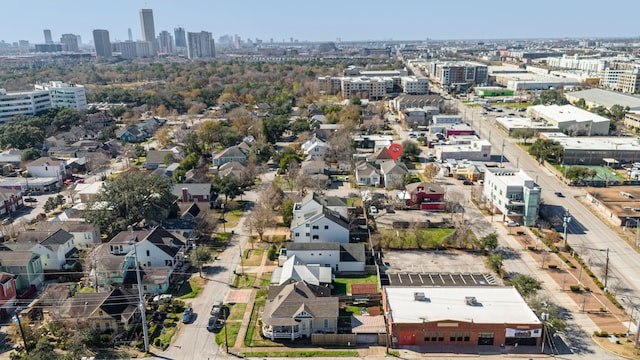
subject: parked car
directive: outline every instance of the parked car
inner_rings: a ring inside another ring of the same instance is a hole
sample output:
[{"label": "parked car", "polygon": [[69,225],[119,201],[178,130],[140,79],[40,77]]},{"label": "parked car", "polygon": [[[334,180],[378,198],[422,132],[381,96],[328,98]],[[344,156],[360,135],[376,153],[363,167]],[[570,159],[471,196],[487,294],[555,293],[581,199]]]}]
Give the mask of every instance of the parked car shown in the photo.
[{"label": "parked car", "polygon": [[189,323],[191,320],[193,315],[193,311],[191,307],[187,307],[184,311],[182,317],[182,322],[185,323]]},{"label": "parked car", "polygon": [[221,313],[222,307],[222,302],[220,301],[214,301],[210,314],[213,316],[213,315],[217,316]]},{"label": "parked car", "polygon": [[505,225],[508,227],[516,227],[521,225],[519,223],[514,221],[508,220],[509,221],[505,221]]},{"label": "parked car", "polygon": [[558,197],[562,198],[566,197],[562,194],[564,193],[558,192],[553,193]]},{"label": "parked car", "polygon": [[463,183],[465,185],[472,185],[474,184],[473,181],[468,180],[464,180]]},{"label": "parked car", "polygon": [[24,199],[25,202],[34,203],[32,202],[37,202],[37,199],[33,197],[28,197]]},{"label": "parked car", "polygon": [[207,330],[210,331],[214,331],[214,330],[217,326],[218,321],[218,317],[216,316],[211,316],[208,321]]}]

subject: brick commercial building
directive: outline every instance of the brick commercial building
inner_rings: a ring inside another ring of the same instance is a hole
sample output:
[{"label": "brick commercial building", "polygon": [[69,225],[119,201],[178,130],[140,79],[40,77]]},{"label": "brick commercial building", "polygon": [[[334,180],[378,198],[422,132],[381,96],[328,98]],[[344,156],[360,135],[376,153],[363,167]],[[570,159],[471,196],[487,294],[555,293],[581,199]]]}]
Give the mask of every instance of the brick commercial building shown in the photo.
[{"label": "brick commercial building", "polygon": [[384,312],[386,316],[390,342],[394,347],[412,345],[424,346],[455,345],[459,346],[500,345],[541,346],[542,325],[539,319],[527,305],[515,288],[490,286],[482,287],[387,287],[382,291]]}]

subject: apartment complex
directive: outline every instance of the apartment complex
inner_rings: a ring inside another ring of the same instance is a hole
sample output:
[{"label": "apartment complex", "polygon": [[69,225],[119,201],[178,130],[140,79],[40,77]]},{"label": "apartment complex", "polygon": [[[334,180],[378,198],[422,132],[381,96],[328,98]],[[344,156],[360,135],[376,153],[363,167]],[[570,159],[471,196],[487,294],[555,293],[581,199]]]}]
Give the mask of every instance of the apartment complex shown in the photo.
[{"label": "apartment complex", "polygon": [[4,123],[14,116],[23,114],[28,115],[32,115],[51,108],[51,101],[49,91],[44,90],[19,92],[8,93],[5,89],[0,89],[0,123]]},{"label": "apartment complex", "polygon": [[514,168],[487,168],[485,173],[484,186],[484,196],[491,204],[494,211],[498,211],[513,220],[517,221],[522,220],[523,225],[528,226],[534,226],[537,219],[540,205],[541,195],[541,187],[522,170]]},{"label": "apartment complex", "polygon": [[[402,93],[413,95],[425,95],[429,93],[429,77],[419,76],[398,75],[400,71],[361,71],[354,75],[339,77],[332,77],[326,76],[317,78],[318,87],[322,93],[333,94],[341,93],[343,98],[347,99],[356,96],[364,99],[379,100],[384,98],[392,93]],[[345,70],[345,74],[354,74],[354,72]]]},{"label": "apartment complex", "polygon": [[454,62],[436,62],[432,63],[430,73],[433,80],[441,86],[446,87],[457,87],[470,84],[482,84],[487,83],[488,75],[488,68],[486,65],[478,63],[462,61],[458,61]]},{"label": "apartment complex", "polygon": [[0,89],[0,123],[4,123],[16,115],[34,115],[51,108],[62,107],[67,107],[82,111],[87,111],[87,101],[84,86],[72,84],[68,84],[58,81],[41,84],[36,84],[34,91],[15,92],[9,93],[4,89]]}]

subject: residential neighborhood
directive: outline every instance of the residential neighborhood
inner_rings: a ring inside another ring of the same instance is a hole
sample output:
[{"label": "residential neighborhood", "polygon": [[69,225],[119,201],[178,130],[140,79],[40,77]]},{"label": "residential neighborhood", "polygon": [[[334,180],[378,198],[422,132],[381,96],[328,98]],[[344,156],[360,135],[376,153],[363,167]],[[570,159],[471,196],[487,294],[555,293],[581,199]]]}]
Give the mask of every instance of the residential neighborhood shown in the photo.
[{"label": "residential neighborhood", "polygon": [[[92,42],[64,33],[58,43],[45,28],[43,44],[0,42],[0,359],[76,359],[137,358],[182,359],[318,357],[364,359],[440,357],[610,359],[639,357],[640,289],[635,271],[640,260],[640,63],[634,38],[558,38],[517,40],[442,40],[414,34],[415,41],[263,39],[189,31],[181,26],[156,34],[153,9],[138,9],[143,40],[111,38],[107,29],[91,29]],[[154,14],[164,21],[166,4]]]}]

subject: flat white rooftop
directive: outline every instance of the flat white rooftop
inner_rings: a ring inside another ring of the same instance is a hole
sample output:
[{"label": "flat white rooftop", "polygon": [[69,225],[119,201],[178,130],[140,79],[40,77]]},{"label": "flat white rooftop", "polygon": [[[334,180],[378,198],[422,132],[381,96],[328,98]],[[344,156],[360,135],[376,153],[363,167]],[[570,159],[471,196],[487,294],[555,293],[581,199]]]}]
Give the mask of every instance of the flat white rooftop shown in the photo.
[{"label": "flat white rooftop", "polygon": [[640,97],[602,89],[590,89],[566,93],[566,96],[576,100],[582,98],[587,102],[597,103],[607,108],[617,104],[624,107],[628,107],[633,110],[640,110]]},{"label": "flat white rooftop", "polygon": [[524,118],[520,117],[496,117],[496,121],[507,129],[520,129],[524,128],[541,129],[557,129],[557,127],[551,124],[544,120],[534,119],[527,117]]},{"label": "flat white rooftop", "polygon": [[597,123],[604,122],[609,123],[609,119],[582,109],[572,105],[535,105],[530,107],[529,106],[529,111],[537,113],[549,119],[552,119],[558,123],[568,122],[572,122],[574,121],[578,123],[583,122],[590,122]]},{"label": "flat white rooftop", "polygon": [[533,180],[524,170],[517,168],[487,168],[487,172],[495,175],[500,181],[509,186],[524,186],[528,183],[531,183],[533,186]]},{"label": "flat white rooftop", "polygon": [[640,151],[640,138],[631,136],[619,137],[570,137],[560,133],[543,133],[542,136],[557,141],[566,149],[589,150],[608,150],[631,151]]},{"label": "flat white rooftop", "polygon": [[[390,316],[392,323],[417,323],[449,320],[485,324],[540,324],[539,320],[514,287],[385,287],[384,289],[391,312]],[[414,296],[415,292],[422,292],[428,301],[415,300]],[[466,297],[473,297],[477,300],[475,305],[467,305]]]}]

